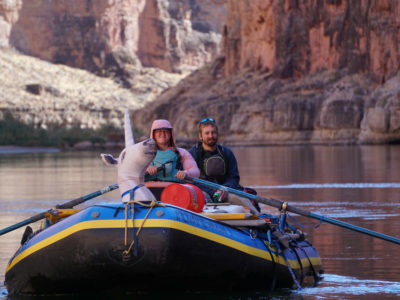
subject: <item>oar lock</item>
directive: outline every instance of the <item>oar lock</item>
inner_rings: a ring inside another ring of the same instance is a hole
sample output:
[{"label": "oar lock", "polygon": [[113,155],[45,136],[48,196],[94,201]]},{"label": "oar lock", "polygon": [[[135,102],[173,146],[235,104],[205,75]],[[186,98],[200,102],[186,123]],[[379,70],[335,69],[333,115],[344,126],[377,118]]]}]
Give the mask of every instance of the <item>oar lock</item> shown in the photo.
[{"label": "oar lock", "polygon": [[276,237],[282,246],[286,249],[290,247],[290,243],[293,241],[303,241],[307,235],[302,232],[303,231],[297,230],[293,233],[291,233],[284,231],[278,230],[274,230],[272,233],[272,235]]},{"label": "oar lock", "polygon": [[59,214],[59,210],[55,207],[51,208],[51,209],[47,211],[47,213],[53,216],[58,216]]},{"label": "oar lock", "polygon": [[281,207],[281,211],[282,213],[286,213],[287,207],[288,207],[288,203],[287,202],[283,202]]},{"label": "oar lock", "polygon": [[72,215],[80,211],[82,209],[59,209],[55,207],[53,207],[53,208],[44,213],[45,220],[46,221],[42,223],[42,228],[43,228],[49,225],[57,223],[60,220],[67,217]]}]

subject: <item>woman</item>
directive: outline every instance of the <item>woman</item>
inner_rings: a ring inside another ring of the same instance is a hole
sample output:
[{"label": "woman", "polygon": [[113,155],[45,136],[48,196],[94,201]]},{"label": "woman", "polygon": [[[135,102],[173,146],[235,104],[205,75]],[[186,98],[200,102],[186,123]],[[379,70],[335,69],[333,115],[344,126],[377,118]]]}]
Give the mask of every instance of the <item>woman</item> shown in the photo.
[{"label": "woman", "polygon": [[183,180],[186,176],[195,177],[199,177],[200,172],[195,161],[189,152],[185,149],[176,147],[173,133],[173,129],[169,121],[165,120],[155,120],[152,125],[150,135],[156,142],[157,146],[157,153],[151,164],[146,171],[149,174],[145,176],[145,181],[153,181],[157,180],[164,181],[176,181]]}]

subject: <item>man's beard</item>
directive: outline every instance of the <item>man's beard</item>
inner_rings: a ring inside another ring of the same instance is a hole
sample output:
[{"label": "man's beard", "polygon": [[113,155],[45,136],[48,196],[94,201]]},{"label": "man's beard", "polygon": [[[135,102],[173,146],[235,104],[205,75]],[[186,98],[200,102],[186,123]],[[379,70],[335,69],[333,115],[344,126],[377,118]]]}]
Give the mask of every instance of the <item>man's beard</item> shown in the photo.
[{"label": "man's beard", "polygon": [[203,140],[204,144],[210,147],[212,147],[216,145],[217,141],[217,139],[216,139],[210,138],[212,139],[207,139],[207,140],[205,139]]}]

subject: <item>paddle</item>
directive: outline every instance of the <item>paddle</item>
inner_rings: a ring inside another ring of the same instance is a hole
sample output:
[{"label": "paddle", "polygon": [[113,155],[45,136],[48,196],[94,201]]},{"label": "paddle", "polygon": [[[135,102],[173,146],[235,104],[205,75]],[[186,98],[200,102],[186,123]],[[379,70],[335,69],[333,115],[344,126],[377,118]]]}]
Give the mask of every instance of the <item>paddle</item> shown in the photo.
[{"label": "paddle", "polygon": [[280,200],[272,198],[265,198],[258,196],[250,194],[224,186],[210,182],[200,179],[187,176],[185,179],[185,181],[203,186],[210,188],[219,190],[223,190],[236,195],[242,197],[277,208],[281,210],[283,208],[290,212],[291,212],[307,217],[315,219],[335,225],[368,235],[374,237],[390,242],[400,245],[400,239],[383,234],[354,225],[324,216],[292,206]]},{"label": "paddle", "polygon": [[[71,208],[77,205],[89,200],[118,188],[118,184],[114,184],[105,187],[97,191],[81,197],[72,200],[63,204],[57,205],[56,204],[55,209],[64,209]],[[0,230],[0,236],[4,234],[29,224],[45,218],[45,216],[46,212],[50,211],[55,208],[53,208],[49,210],[36,215],[29,218],[25,220],[8,227]]]}]

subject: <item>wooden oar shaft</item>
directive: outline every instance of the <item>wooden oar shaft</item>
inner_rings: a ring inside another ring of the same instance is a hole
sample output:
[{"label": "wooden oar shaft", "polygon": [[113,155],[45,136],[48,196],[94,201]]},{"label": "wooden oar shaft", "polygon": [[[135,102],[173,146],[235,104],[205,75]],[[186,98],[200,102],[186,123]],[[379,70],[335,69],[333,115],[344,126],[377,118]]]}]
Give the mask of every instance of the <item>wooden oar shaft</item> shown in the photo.
[{"label": "wooden oar shaft", "polygon": [[214,183],[200,179],[190,177],[186,177],[186,181],[218,190],[224,190],[228,192],[236,195],[242,197],[277,208],[280,210],[285,209],[290,212],[298,214],[307,217],[312,218],[328,223],[345,228],[390,242],[400,245],[400,239],[383,234],[364,228],[348,223],[344,222],[317,214],[309,211],[304,210],[288,204],[283,201],[277,199],[271,198],[266,198],[254,195],[247,193]]},{"label": "wooden oar shaft", "polygon": [[[118,188],[118,184],[114,184],[109,186],[108,186],[101,189],[97,191],[81,197],[74,199],[63,204],[57,205],[56,205],[55,209],[62,209],[71,208],[86,201],[94,198],[101,195]],[[35,222],[45,218],[45,215],[47,211],[45,211],[20,222],[6,228],[0,230],[0,236],[4,234],[24,226]]]}]

